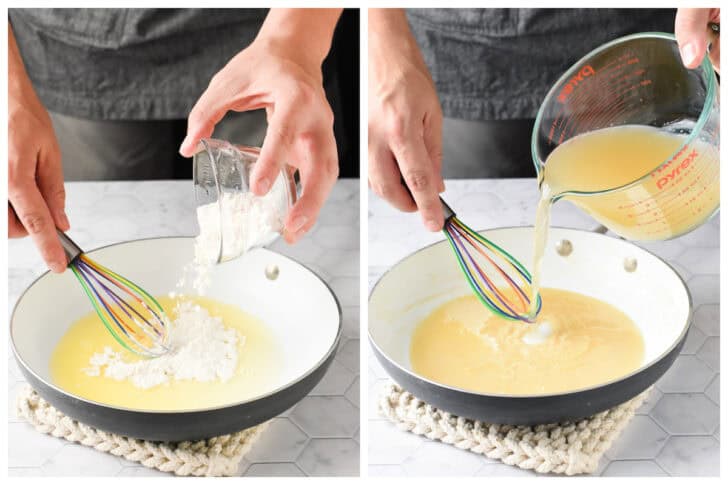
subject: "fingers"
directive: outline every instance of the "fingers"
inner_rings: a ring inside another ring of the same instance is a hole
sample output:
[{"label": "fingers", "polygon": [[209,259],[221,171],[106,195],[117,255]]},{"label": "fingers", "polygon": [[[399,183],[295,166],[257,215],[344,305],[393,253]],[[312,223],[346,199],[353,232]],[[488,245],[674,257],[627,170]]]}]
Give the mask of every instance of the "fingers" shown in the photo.
[{"label": "fingers", "polygon": [[445,186],[442,177],[442,158],[443,154],[442,139],[442,131],[443,117],[438,103],[434,111],[426,115],[424,123],[424,140],[426,149],[434,166],[434,171],[437,176],[437,180],[438,192],[441,193],[445,191]]},{"label": "fingers", "polygon": [[425,147],[425,142],[423,138],[423,128],[414,124],[409,126],[400,124],[392,129],[392,140],[391,147],[405,181],[417,205],[425,226],[431,231],[438,231],[442,229],[444,223],[442,208],[439,198],[441,175],[435,172],[435,168]]},{"label": "fingers", "polygon": [[683,63],[686,67],[692,69],[698,67],[702,61],[706,53],[708,44],[710,40],[708,23],[710,18],[710,10],[698,8],[679,8],[676,15],[675,24],[675,33]]},{"label": "fingers", "polygon": [[60,151],[57,145],[53,144],[47,153],[39,152],[36,178],[38,187],[47,205],[56,227],[65,232],[71,228],[65,212],[65,194],[61,161]]},{"label": "fingers", "polygon": [[189,115],[188,120],[187,134],[180,147],[179,151],[182,156],[189,157],[193,156],[201,139],[212,136],[215,126],[224,116],[228,110],[228,104],[233,102],[233,101],[223,83],[213,78],[208,87],[195,104]]},{"label": "fingers", "polygon": [[8,238],[19,238],[27,236],[27,232],[19,220],[17,216],[9,202],[8,205]]},{"label": "fingers", "polygon": [[312,228],[320,212],[338,177],[339,168],[336,144],[333,134],[330,130],[324,130],[316,137],[305,137],[298,142],[300,156],[306,161],[300,168],[303,192],[300,198],[288,213],[285,223],[284,236],[289,243],[295,243],[307,232]]},{"label": "fingers", "polygon": [[44,260],[51,270],[58,273],[63,272],[67,264],[66,257],[57,235],[53,218],[44,199],[34,182],[33,178],[26,178],[19,183],[13,183],[9,188],[9,201],[16,213],[18,218],[40,252]]},{"label": "fingers", "polygon": [[412,212],[418,210],[413,198],[402,182],[402,176],[396,161],[390,150],[385,146],[378,145],[377,147],[370,146],[369,151],[369,179],[370,185],[376,194],[386,200],[399,210],[407,212]]},{"label": "fingers", "polygon": [[281,170],[289,159],[289,155],[293,150],[293,145],[295,136],[292,122],[294,115],[287,106],[276,106],[272,111],[261,151],[251,176],[251,189],[255,195],[261,196],[267,193]]}]

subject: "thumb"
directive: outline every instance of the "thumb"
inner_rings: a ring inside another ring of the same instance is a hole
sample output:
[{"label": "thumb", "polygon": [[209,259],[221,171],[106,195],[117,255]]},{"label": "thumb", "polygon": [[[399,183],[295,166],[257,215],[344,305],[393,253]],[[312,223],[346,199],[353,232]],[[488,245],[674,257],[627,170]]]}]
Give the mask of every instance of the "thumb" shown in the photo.
[{"label": "thumb", "polygon": [[708,24],[710,17],[710,9],[694,8],[678,8],[675,21],[675,33],[683,63],[688,68],[692,69],[698,67],[702,61],[706,53],[709,41],[709,29]]}]

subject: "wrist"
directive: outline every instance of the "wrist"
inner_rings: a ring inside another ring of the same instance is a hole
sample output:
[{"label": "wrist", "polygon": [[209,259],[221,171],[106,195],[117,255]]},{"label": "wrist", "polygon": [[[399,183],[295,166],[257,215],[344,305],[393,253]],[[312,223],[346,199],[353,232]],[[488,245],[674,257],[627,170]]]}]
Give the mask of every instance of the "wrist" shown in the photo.
[{"label": "wrist", "polygon": [[267,57],[281,59],[291,62],[303,69],[307,73],[321,78],[321,67],[323,60],[318,54],[302,46],[301,42],[290,37],[278,36],[265,36],[256,38],[252,46]]},{"label": "wrist", "polygon": [[412,42],[413,38],[409,24],[404,9],[370,9],[369,16],[369,27],[370,41],[381,42],[384,40],[392,40],[403,41],[408,44]]},{"label": "wrist", "polygon": [[8,103],[9,112],[13,112],[22,107],[26,107],[41,104],[36,94],[31,81],[27,74],[12,31],[12,28],[8,23]]},{"label": "wrist", "polygon": [[421,51],[413,35],[403,9],[370,9],[369,16],[369,48],[370,59],[385,58],[397,56],[415,63],[420,64],[422,59]]},{"label": "wrist", "polygon": [[333,33],[342,9],[272,9],[269,13],[254,42],[264,49],[283,54],[295,60],[306,67],[319,70],[330,49]]},{"label": "wrist", "polygon": [[9,76],[8,83],[8,109],[10,114],[22,109],[27,109],[36,110],[39,106],[42,107],[42,104],[35,91],[30,81],[27,77],[19,76]]}]

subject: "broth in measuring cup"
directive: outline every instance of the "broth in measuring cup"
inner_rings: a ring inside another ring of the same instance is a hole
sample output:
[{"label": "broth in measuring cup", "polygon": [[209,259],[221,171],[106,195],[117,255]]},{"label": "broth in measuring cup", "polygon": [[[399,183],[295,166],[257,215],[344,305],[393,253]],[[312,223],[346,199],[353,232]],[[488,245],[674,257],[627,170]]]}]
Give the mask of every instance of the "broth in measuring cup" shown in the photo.
[{"label": "broth in measuring cup", "polygon": [[625,125],[597,130],[579,135],[558,146],[548,157],[542,176],[542,184],[548,185],[551,197],[569,200],[584,210],[601,223],[624,238],[632,240],[664,240],[684,234],[713,214],[719,208],[719,168],[717,147],[697,142],[682,148],[687,136],[648,126]]},{"label": "broth in measuring cup", "polygon": [[545,249],[551,204],[560,199],[569,200],[612,231],[629,240],[665,240],[685,234],[708,220],[719,209],[719,103],[716,77],[707,56],[697,69],[688,69],[683,66],[675,36],[662,33],[642,33],[617,39],[594,50],[578,61],[556,82],[547,95],[537,115],[532,140],[532,152],[538,175],[541,194],[535,225],[532,302],[538,293],[541,261]]},{"label": "broth in measuring cup", "polygon": [[562,198],[570,201],[588,213],[605,226],[626,239],[669,239],[689,231],[713,214],[720,206],[718,148],[707,144],[682,147],[687,136],[652,127],[636,125],[626,125],[597,130],[579,135],[558,146],[549,156],[542,171],[540,183],[541,193],[535,225],[533,292],[537,295],[540,284],[540,268],[546,241],[551,204]]}]

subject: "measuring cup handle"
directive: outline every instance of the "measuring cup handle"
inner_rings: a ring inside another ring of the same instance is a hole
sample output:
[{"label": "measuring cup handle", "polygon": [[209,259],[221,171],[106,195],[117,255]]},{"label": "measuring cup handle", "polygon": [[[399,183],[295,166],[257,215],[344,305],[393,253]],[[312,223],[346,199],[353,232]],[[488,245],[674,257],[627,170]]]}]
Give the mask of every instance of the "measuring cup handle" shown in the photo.
[{"label": "measuring cup handle", "polygon": [[75,260],[83,251],[80,247],[63,232],[57,229],[57,233],[60,241],[65,253],[69,264]]}]

